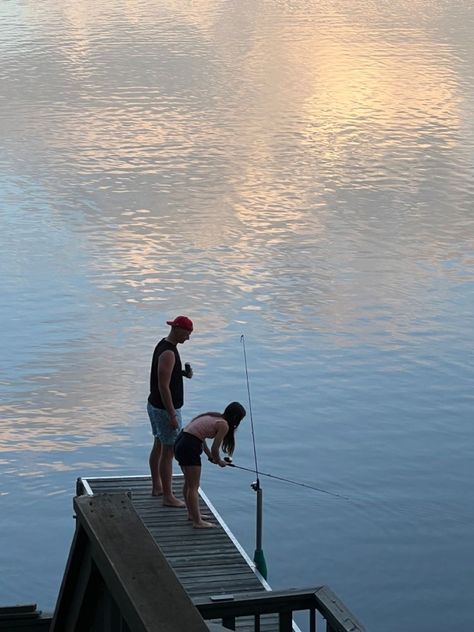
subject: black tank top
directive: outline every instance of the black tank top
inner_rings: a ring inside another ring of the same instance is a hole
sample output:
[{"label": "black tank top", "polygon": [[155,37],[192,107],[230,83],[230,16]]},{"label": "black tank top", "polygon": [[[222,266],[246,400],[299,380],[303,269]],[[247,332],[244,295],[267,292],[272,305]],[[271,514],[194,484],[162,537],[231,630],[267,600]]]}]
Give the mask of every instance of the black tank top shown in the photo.
[{"label": "black tank top", "polygon": [[169,350],[173,351],[175,358],[175,363],[172,372],[170,382],[170,389],[174,408],[179,410],[183,405],[183,383],[181,359],[175,345],[163,338],[156,346],[153,355],[150,376],[150,393],[148,400],[155,408],[165,409],[158,386],[158,363],[159,357],[164,351]]}]

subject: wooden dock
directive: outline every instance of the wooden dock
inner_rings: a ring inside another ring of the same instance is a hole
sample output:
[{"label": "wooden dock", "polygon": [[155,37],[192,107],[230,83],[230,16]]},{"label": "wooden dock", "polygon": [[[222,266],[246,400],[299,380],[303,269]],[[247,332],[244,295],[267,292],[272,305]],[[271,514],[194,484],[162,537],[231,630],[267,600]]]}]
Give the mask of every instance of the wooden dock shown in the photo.
[{"label": "wooden dock", "polygon": [[[161,499],[151,496],[150,476],[80,478],[77,482],[77,496],[73,499],[76,527],[49,632],[224,632],[229,629],[244,632],[299,632],[292,616],[294,612],[307,612],[309,632],[315,632],[324,621],[327,632],[364,632],[364,628],[327,585],[273,592],[202,491],[200,495],[201,510],[216,526],[212,529],[194,529],[184,508],[163,507]],[[7,627],[18,620],[23,613],[7,611],[4,621]],[[176,495],[181,496],[182,476],[175,476],[172,481]],[[25,632],[37,632],[32,622]]]},{"label": "wooden dock", "polygon": [[[194,529],[188,520],[186,510],[182,508],[163,507],[160,497],[151,496],[151,481],[149,476],[79,478],[77,486],[77,495],[89,495],[117,493],[128,493],[135,510],[170,565],[186,592],[192,599],[203,600],[207,598],[217,602],[237,593],[263,592],[272,590],[201,489],[200,491],[200,508],[203,515],[209,516],[209,520],[216,526],[212,529]],[[274,615],[262,616],[261,627],[262,632],[278,630],[278,618]],[[173,480],[173,490],[177,497],[182,497],[183,475],[174,475]],[[237,626],[237,630],[255,629],[243,619]],[[294,631],[299,630],[295,624]]]}]

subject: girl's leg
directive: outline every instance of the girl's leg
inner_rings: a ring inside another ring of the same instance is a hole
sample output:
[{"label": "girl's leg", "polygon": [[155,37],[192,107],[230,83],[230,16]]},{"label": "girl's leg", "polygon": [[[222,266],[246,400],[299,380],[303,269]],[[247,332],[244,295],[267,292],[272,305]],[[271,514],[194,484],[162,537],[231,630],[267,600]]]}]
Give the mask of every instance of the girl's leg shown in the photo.
[{"label": "girl's leg", "polygon": [[163,506],[180,507],[184,507],[185,503],[180,500],[173,494],[172,487],[173,448],[174,445],[162,444],[159,465],[159,470],[163,493]]},{"label": "girl's leg", "polygon": [[201,470],[201,466],[183,466],[182,469],[185,477],[186,493],[185,499],[189,515],[193,523],[193,528],[212,528],[214,524],[204,521],[200,513],[199,504],[199,496],[198,492],[200,480]]},{"label": "girl's leg", "polygon": [[[184,501],[185,499],[186,506],[188,509],[188,504],[187,497],[188,489],[186,481],[186,476],[184,479],[183,490],[182,490]],[[202,514],[201,512],[201,519],[205,521],[210,519],[211,517],[210,515]],[[188,510],[188,520],[192,521],[192,518],[189,509]],[[184,475],[184,471],[182,466],[181,468]],[[199,493],[198,495],[198,502],[199,500]]]},{"label": "girl's leg", "polygon": [[189,486],[187,481],[189,477],[189,472],[187,472],[189,466],[180,466],[184,476],[184,480],[182,492],[183,492],[183,496],[186,506],[188,514],[188,520],[191,520],[191,512],[190,505],[188,499]]},{"label": "girl's leg", "polygon": [[159,496],[163,493],[160,474],[159,473],[159,464],[161,453],[161,443],[159,439],[155,437],[152,449],[150,453],[149,460],[149,465],[151,474],[152,482],[152,496]]},{"label": "girl's leg", "polygon": [[[184,500],[186,504],[186,508],[188,506],[187,499],[187,492],[188,490],[186,481],[186,477],[184,477],[183,489],[182,490]],[[181,465],[181,469],[183,472],[184,475],[184,469]]]}]

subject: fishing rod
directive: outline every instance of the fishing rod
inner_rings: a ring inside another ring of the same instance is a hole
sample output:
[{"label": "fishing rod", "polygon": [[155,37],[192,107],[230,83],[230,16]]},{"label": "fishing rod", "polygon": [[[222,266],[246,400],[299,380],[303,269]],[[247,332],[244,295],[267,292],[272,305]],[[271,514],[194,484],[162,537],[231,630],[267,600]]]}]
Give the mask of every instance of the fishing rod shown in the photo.
[{"label": "fishing rod", "polygon": [[[263,476],[306,488],[335,497],[346,500],[350,500],[352,499],[344,495],[333,492],[305,483],[260,471],[259,474]],[[224,459],[230,467],[235,467],[235,468],[250,472],[255,472],[255,470],[234,464],[230,458],[231,457],[225,457]]]},{"label": "fishing rod", "polygon": [[255,470],[250,470],[256,474],[256,482],[252,483],[251,487],[255,491],[257,496],[256,517],[256,546],[254,554],[254,562],[258,571],[267,580],[267,568],[262,546],[263,509],[263,492],[260,484],[258,466],[254,426],[253,420],[248,369],[244,333],[240,338],[243,348],[243,354],[246,379],[251,427],[255,466]]},{"label": "fishing rod", "polygon": [[245,340],[244,334],[241,334],[240,340],[243,346],[243,352],[246,380],[248,397],[249,405],[249,410],[251,425],[251,429],[253,446],[255,465],[255,471],[257,478],[257,485],[259,485],[259,477],[257,457],[255,436],[253,419],[252,410],[249,381],[247,361],[246,353]]}]

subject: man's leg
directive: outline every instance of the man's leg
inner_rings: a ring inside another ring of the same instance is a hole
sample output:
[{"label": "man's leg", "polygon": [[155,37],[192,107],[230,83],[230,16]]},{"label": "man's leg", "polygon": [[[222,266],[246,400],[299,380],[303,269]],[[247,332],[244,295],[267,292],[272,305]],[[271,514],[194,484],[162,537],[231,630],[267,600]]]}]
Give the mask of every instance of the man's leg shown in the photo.
[{"label": "man's leg", "polygon": [[185,503],[177,498],[173,493],[172,488],[172,473],[173,451],[173,445],[161,444],[161,453],[159,461],[159,473],[162,485],[163,495],[163,505],[174,507],[184,507]]},{"label": "man's leg", "polygon": [[160,496],[163,494],[163,490],[159,470],[159,463],[162,449],[162,445],[159,439],[155,437],[152,449],[150,453],[149,460],[149,465],[151,474],[152,482],[152,496]]}]

